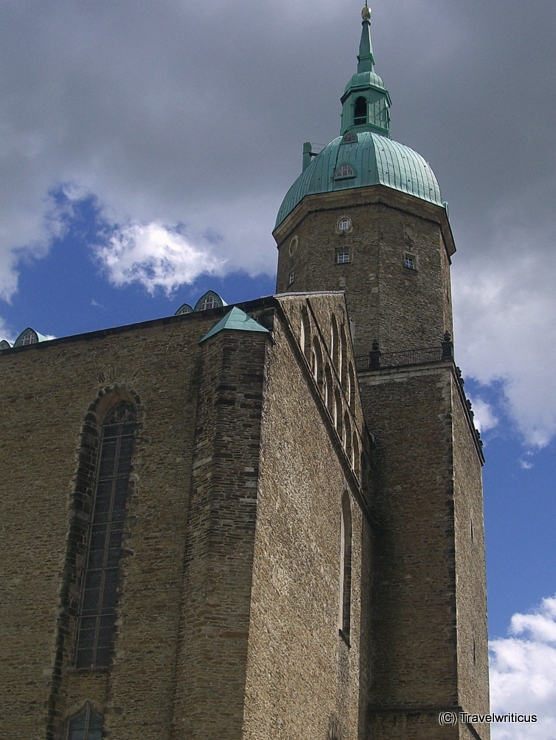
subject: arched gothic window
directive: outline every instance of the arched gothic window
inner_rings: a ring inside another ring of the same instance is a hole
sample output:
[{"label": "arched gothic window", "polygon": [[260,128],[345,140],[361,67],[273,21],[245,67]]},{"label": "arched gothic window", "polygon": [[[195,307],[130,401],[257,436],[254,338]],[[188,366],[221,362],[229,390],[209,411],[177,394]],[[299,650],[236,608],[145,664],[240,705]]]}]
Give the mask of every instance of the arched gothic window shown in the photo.
[{"label": "arched gothic window", "polygon": [[103,725],[103,717],[93,709],[88,702],[83,710],[68,722],[67,740],[101,740]]},{"label": "arched gothic window", "polygon": [[82,579],[82,594],[78,617],[75,664],[77,668],[98,668],[108,666],[116,608],[118,578],[124,522],[131,469],[131,460],[136,422],[136,410],[134,404],[127,401],[121,401],[109,409],[102,422],[99,451],[85,570]]},{"label": "arched gothic window", "polygon": [[225,301],[214,291],[210,290],[201,296],[195,305],[194,311],[208,310],[213,308],[220,307],[227,305]]},{"label": "arched gothic window", "polygon": [[183,303],[177,310],[175,313],[176,316],[181,315],[188,314],[193,312],[193,308],[188,304],[187,303]]},{"label": "arched gothic window", "polygon": [[28,327],[18,336],[14,343],[14,347],[31,345],[39,342],[40,341],[38,333],[34,330],[32,328]]},{"label": "arched gothic window", "polygon": [[217,300],[214,296],[210,295],[203,299],[199,306],[199,310],[206,310],[214,308],[218,306]]},{"label": "arched gothic window", "polygon": [[351,507],[349,498],[349,494],[345,491],[342,498],[342,520],[341,543],[341,570],[340,577],[341,581],[340,628],[345,638],[349,639],[351,619],[351,580],[352,558],[352,524]]}]

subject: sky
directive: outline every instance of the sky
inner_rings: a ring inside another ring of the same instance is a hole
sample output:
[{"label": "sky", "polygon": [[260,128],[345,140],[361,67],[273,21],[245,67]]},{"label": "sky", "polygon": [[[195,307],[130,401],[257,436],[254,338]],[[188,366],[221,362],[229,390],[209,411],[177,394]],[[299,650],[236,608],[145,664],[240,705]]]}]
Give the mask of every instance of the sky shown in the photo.
[{"label": "sky", "polygon": [[[360,0],[278,0],[266,5],[249,0],[133,0],[0,0],[0,337],[12,341],[27,325],[48,336],[62,336],[169,315],[212,287],[230,303],[273,293],[276,251],[271,232],[283,196],[300,171],[303,141],[324,145],[339,134],[340,96],[355,68],[360,29]],[[556,739],[556,497],[555,493],[556,403],[553,380],[556,357],[556,225],[553,214],[556,200],[556,6],[552,0],[378,0],[372,7],[372,30],[376,67],[392,97],[392,137],[422,154],[434,170],[450,209],[450,219],[458,250],[453,260],[456,353],[485,443],[485,506],[493,705],[497,710],[538,712],[536,726],[493,726],[493,739]]]}]

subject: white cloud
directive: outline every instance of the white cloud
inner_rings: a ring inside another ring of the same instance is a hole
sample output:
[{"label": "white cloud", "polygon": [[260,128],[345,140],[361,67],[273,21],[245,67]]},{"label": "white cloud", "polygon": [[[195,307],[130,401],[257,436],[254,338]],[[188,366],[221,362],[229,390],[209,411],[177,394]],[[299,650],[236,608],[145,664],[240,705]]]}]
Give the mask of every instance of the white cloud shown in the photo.
[{"label": "white cloud", "polygon": [[518,460],[520,467],[524,470],[528,470],[533,468],[534,464],[532,461],[533,457],[533,453],[530,449],[524,452],[524,453]]},{"label": "white cloud", "polygon": [[[275,0],[271,21],[254,0],[219,0],[215,6],[195,0],[167,0],[139,4],[132,14],[125,0],[100,3],[20,0],[0,3],[0,168],[0,299],[13,296],[22,261],[43,257],[66,220],[49,195],[66,182],[69,200],[94,196],[109,227],[126,224],[112,242],[99,245],[109,277],[120,284],[135,280],[149,288],[169,290],[203,272],[245,270],[252,276],[275,271],[276,253],[271,232],[281,199],[300,170],[302,141],[327,142],[338,134],[339,96],[355,68],[360,27],[358,11],[348,0],[326,0],[318,8],[291,0]],[[373,38],[378,70],[393,95],[393,136],[423,153],[433,167],[451,204],[459,252],[454,261],[457,312],[456,351],[463,370],[485,384],[503,378],[510,411],[528,444],[543,446],[556,431],[556,395],[552,393],[551,365],[556,361],[556,304],[552,250],[556,240],[550,205],[556,199],[553,147],[555,49],[548,0],[530,7],[524,34],[522,4],[512,0],[484,4],[405,0],[377,9],[373,15]],[[155,224],[169,233],[166,251],[146,236]],[[527,89],[527,114],[515,115],[515,89]],[[175,250],[171,243],[181,233],[185,245]],[[515,66],[516,38],[523,64]]]},{"label": "white cloud", "polygon": [[17,337],[8,327],[5,320],[0,316],[0,340],[5,340],[9,342],[9,343],[13,345],[13,343]]},{"label": "white cloud", "polygon": [[167,228],[161,223],[154,222],[147,225],[132,224],[115,232],[111,237],[108,244],[97,248],[96,254],[108,274],[110,280],[116,287],[139,281],[151,294],[161,287],[168,295],[180,285],[193,283],[201,274],[221,274],[226,263],[212,255],[207,247],[203,249],[195,246],[181,233]]},{"label": "white cloud", "polygon": [[[526,633],[534,640],[555,643],[554,647],[556,648],[556,597],[543,599],[541,606],[538,611],[525,615],[517,613],[512,618],[510,628],[510,632],[515,635]],[[556,682],[556,671],[554,677]]]},{"label": "white cloud", "polygon": [[538,610],[528,614],[515,614],[512,618],[509,632],[512,636],[490,641],[491,657],[490,680],[491,686],[491,708],[493,712],[503,714],[509,713],[534,714],[538,717],[537,723],[517,724],[497,723],[492,725],[492,740],[556,740],[556,597],[544,599]]},{"label": "white cloud", "polygon": [[[44,257],[47,253],[52,239],[63,233],[71,207],[63,208],[58,205],[50,193],[37,194],[36,210],[31,203],[14,203],[13,193],[4,193],[0,187],[0,217],[3,221],[0,225],[0,299],[10,302],[18,287],[18,265],[27,261]],[[9,192],[9,184],[5,184],[5,188]]]},{"label": "white cloud", "polygon": [[[92,195],[97,201],[108,224],[141,224],[144,229],[156,221],[171,226],[185,222],[194,233],[219,232],[227,270],[245,269],[252,274],[274,271],[275,257],[270,229],[288,180],[279,181],[272,136],[277,127],[268,101],[275,96],[276,60],[269,51],[279,42],[276,23],[264,31],[255,20],[250,1],[236,7],[218,43],[214,42],[214,7],[209,14],[203,4],[162,0],[153,7],[144,4],[130,16],[129,5],[121,0],[102,4],[69,4],[55,0],[37,10],[36,4],[23,0],[17,3],[0,3],[0,62],[3,72],[0,93],[0,167],[0,298],[9,299],[17,289],[17,278],[22,261],[44,256],[63,223],[49,195],[66,182],[69,200]],[[265,35],[269,54],[261,54]],[[248,226],[249,241],[240,239]]]},{"label": "white cloud", "polygon": [[491,405],[483,399],[479,397],[476,398],[470,397],[474,414],[474,420],[476,428],[482,433],[497,426],[499,421],[495,414]]},{"label": "white cloud", "polygon": [[541,203],[543,184],[549,191],[552,186],[542,183],[519,202],[513,202],[493,212],[492,235],[485,234],[484,252],[455,260],[454,275],[454,297],[457,355],[464,372],[486,385],[501,380],[510,416],[529,446],[544,447],[556,432],[556,396],[553,391],[556,360],[556,266],[552,254],[556,239],[556,227],[545,220]]}]

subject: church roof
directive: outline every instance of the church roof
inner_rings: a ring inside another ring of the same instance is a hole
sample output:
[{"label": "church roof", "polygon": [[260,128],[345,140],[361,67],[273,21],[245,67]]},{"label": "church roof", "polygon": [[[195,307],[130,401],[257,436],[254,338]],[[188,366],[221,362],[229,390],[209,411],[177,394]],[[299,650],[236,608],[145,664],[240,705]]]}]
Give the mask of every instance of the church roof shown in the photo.
[{"label": "church roof", "polygon": [[383,185],[441,206],[445,205],[442,200],[439,186],[433,171],[423,157],[408,147],[390,139],[390,97],[381,79],[374,71],[374,61],[370,32],[370,10],[366,5],[362,12],[363,26],[359,50],[357,71],[349,81],[341,98],[342,106],[341,136],[330,142],[319,154],[312,153],[310,144],[304,144],[304,170],[287,192],[278,213],[276,227],[281,223],[306,195],[324,193],[375,185]]},{"label": "church roof", "polygon": [[226,330],[236,330],[254,332],[264,332],[269,333],[267,329],[250,317],[243,311],[237,307],[233,307],[230,312],[225,315],[199,342],[200,344],[210,337],[215,335],[221,331]]}]

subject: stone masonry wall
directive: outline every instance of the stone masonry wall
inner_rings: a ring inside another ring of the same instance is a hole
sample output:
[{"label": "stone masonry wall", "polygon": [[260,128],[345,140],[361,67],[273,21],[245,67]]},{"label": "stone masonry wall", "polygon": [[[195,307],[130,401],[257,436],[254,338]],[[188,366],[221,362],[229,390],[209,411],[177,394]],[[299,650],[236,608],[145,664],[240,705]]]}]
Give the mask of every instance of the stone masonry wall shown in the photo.
[{"label": "stone masonry wall", "polygon": [[[208,311],[194,317],[182,317],[55,341],[4,352],[0,358],[0,477],[1,574],[2,629],[0,633],[0,734],[14,740],[41,740],[58,737],[65,717],[79,709],[88,698],[105,716],[105,729],[118,739],[162,740],[169,735],[171,721],[188,502],[196,408],[195,388],[200,339],[215,322],[216,312]],[[111,671],[73,671],[73,625],[67,622],[64,634],[58,631],[68,607],[63,597],[70,524],[74,515],[73,496],[83,424],[88,409],[103,389],[110,394],[118,388],[132,390],[141,401],[141,420],[133,462],[133,488],[129,506],[121,571],[121,595]]]},{"label": "stone masonry wall", "polygon": [[257,512],[257,485],[259,474],[260,430],[266,350],[269,334],[238,331],[222,331],[202,344],[202,379],[199,393],[193,465],[193,484],[186,543],[184,597],[181,625],[173,738],[213,740],[242,738],[242,729],[250,608],[254,537]]},{"label": "stone masonry wall", "polygon": [[[364,533],[369,529],[360,505],[360,490],[351,474],[332,423],[301,349],[295,349],[293,330],[282,321],[276,324],[273,346],[269,348],[268,373],[263,410],[261,464],[255,544],[244,731],[244,740],[353,740],[358,737],[360,702],[360,593],[362,573],[367,566],[369,554]],[[353,522],[351,630],[348,643],[339,633],[341,590],[341,517],[343,496],[349,497]],[[315,297],[327,333],[331,314],[324,323],[325,308],[336,305],[337,312],[339,296]],[[289,305],[287,315],[295,315],[295,310]]]},{"label": "stone masonry wall", "polygon": [[[486,599],[485,548],[481,464],[464,409],[465,399],[455,378],[452,387],[454,454],[454,480],[456,569],[458,574],[457,600],[458,648],[458,677],[459,705],[468,713],[487,714],[489,710],[488,645]],[[489,740],[489,726],[482,723],[475,728],[482,738]]]},{"label": "stone masonry wall", "polygon": [[[452,317],[448,252],[453,249],[444,209],[381,186],[374,186],[306,198],[275,233],[279,249],[277,291],[345,290],[350,318],[354,324],[356,356],[369,353],[373,341],[378,341],[382,352],[391,352],[427,347],[439,346],[445,331],[452,332]],[[350,261],[346,264],[337,264],[336,255],[339,250],[349,250]],[[353,228],[344,233],[337,228],[341,218],[351,218]],[[416,269],[409,269],[403,265],[406,254],[411,255]]]},{"label": "stone masonry wall", "polygon": [[443,365],[419,368],[386,370],[360,375],[361,392],[367,419],[377,442],[374,454],[375,487],[371,505],[374,525],[372,612],[372,650],[368,737],[377,740],[403,738],[458,737],[454,728],[439,728],[438,711],[457,705],[456,583],[454,541],[451,406],[451,367]]},{"label": "stone masonry wall", "polygon": [[[368,733],[373,740],[414,740],[435,737],[471,738],[469,727],[439,727],[438,713],[476,703],[486,713],[488,706],[488,655],[486,637],[484,550],[482,515],[481,461],[452,362],[379,370],[360,375],[361,391],[366,417],[377,441],[374,457],[375,490],[371,505],[375,527],[373,558],[371,682]],[[477,726],[475,737],[488,738],[488,726]],[[478,531],[471,542],[471,511]]]},{"label": "stone masonry wall", "polygon": [[[348,375],[354,361],[343,297],[332,292],[251,302],[249,309],[273,334],[222,331],[199,346],[199,340],[227,310],[221,309],[9,350],[0,354],[0,528],[0,597],[3,609],[0,636],[0,732],[14,740],[60,740],[67,719],[88,701],[103,715],[105,736],[117,740],[217,740],[356,740],[470,739],[471,728],[438,726],[438,710],[461,705],[465,711],[486,711],[488,687],[480,460],[451,362],[360,373],[360,391]],[[70,536],[79,466],[87,457],[82,448],[86,419],[124,398],[137,406],[138,424],[121,565],[114,649],[108,670],[74,670],[75,611],[84,556]],[[352,522],[351,617],[349,634],[342,634],[342,501],[349,501]],[[331,315],[343,333],[342,360],[336,358]],[[433,312],[441,325],[449,311],[441,294]],[[369,480],[367,423],[376,438]],[[434,269],[448,270],[440,257]]]}]

